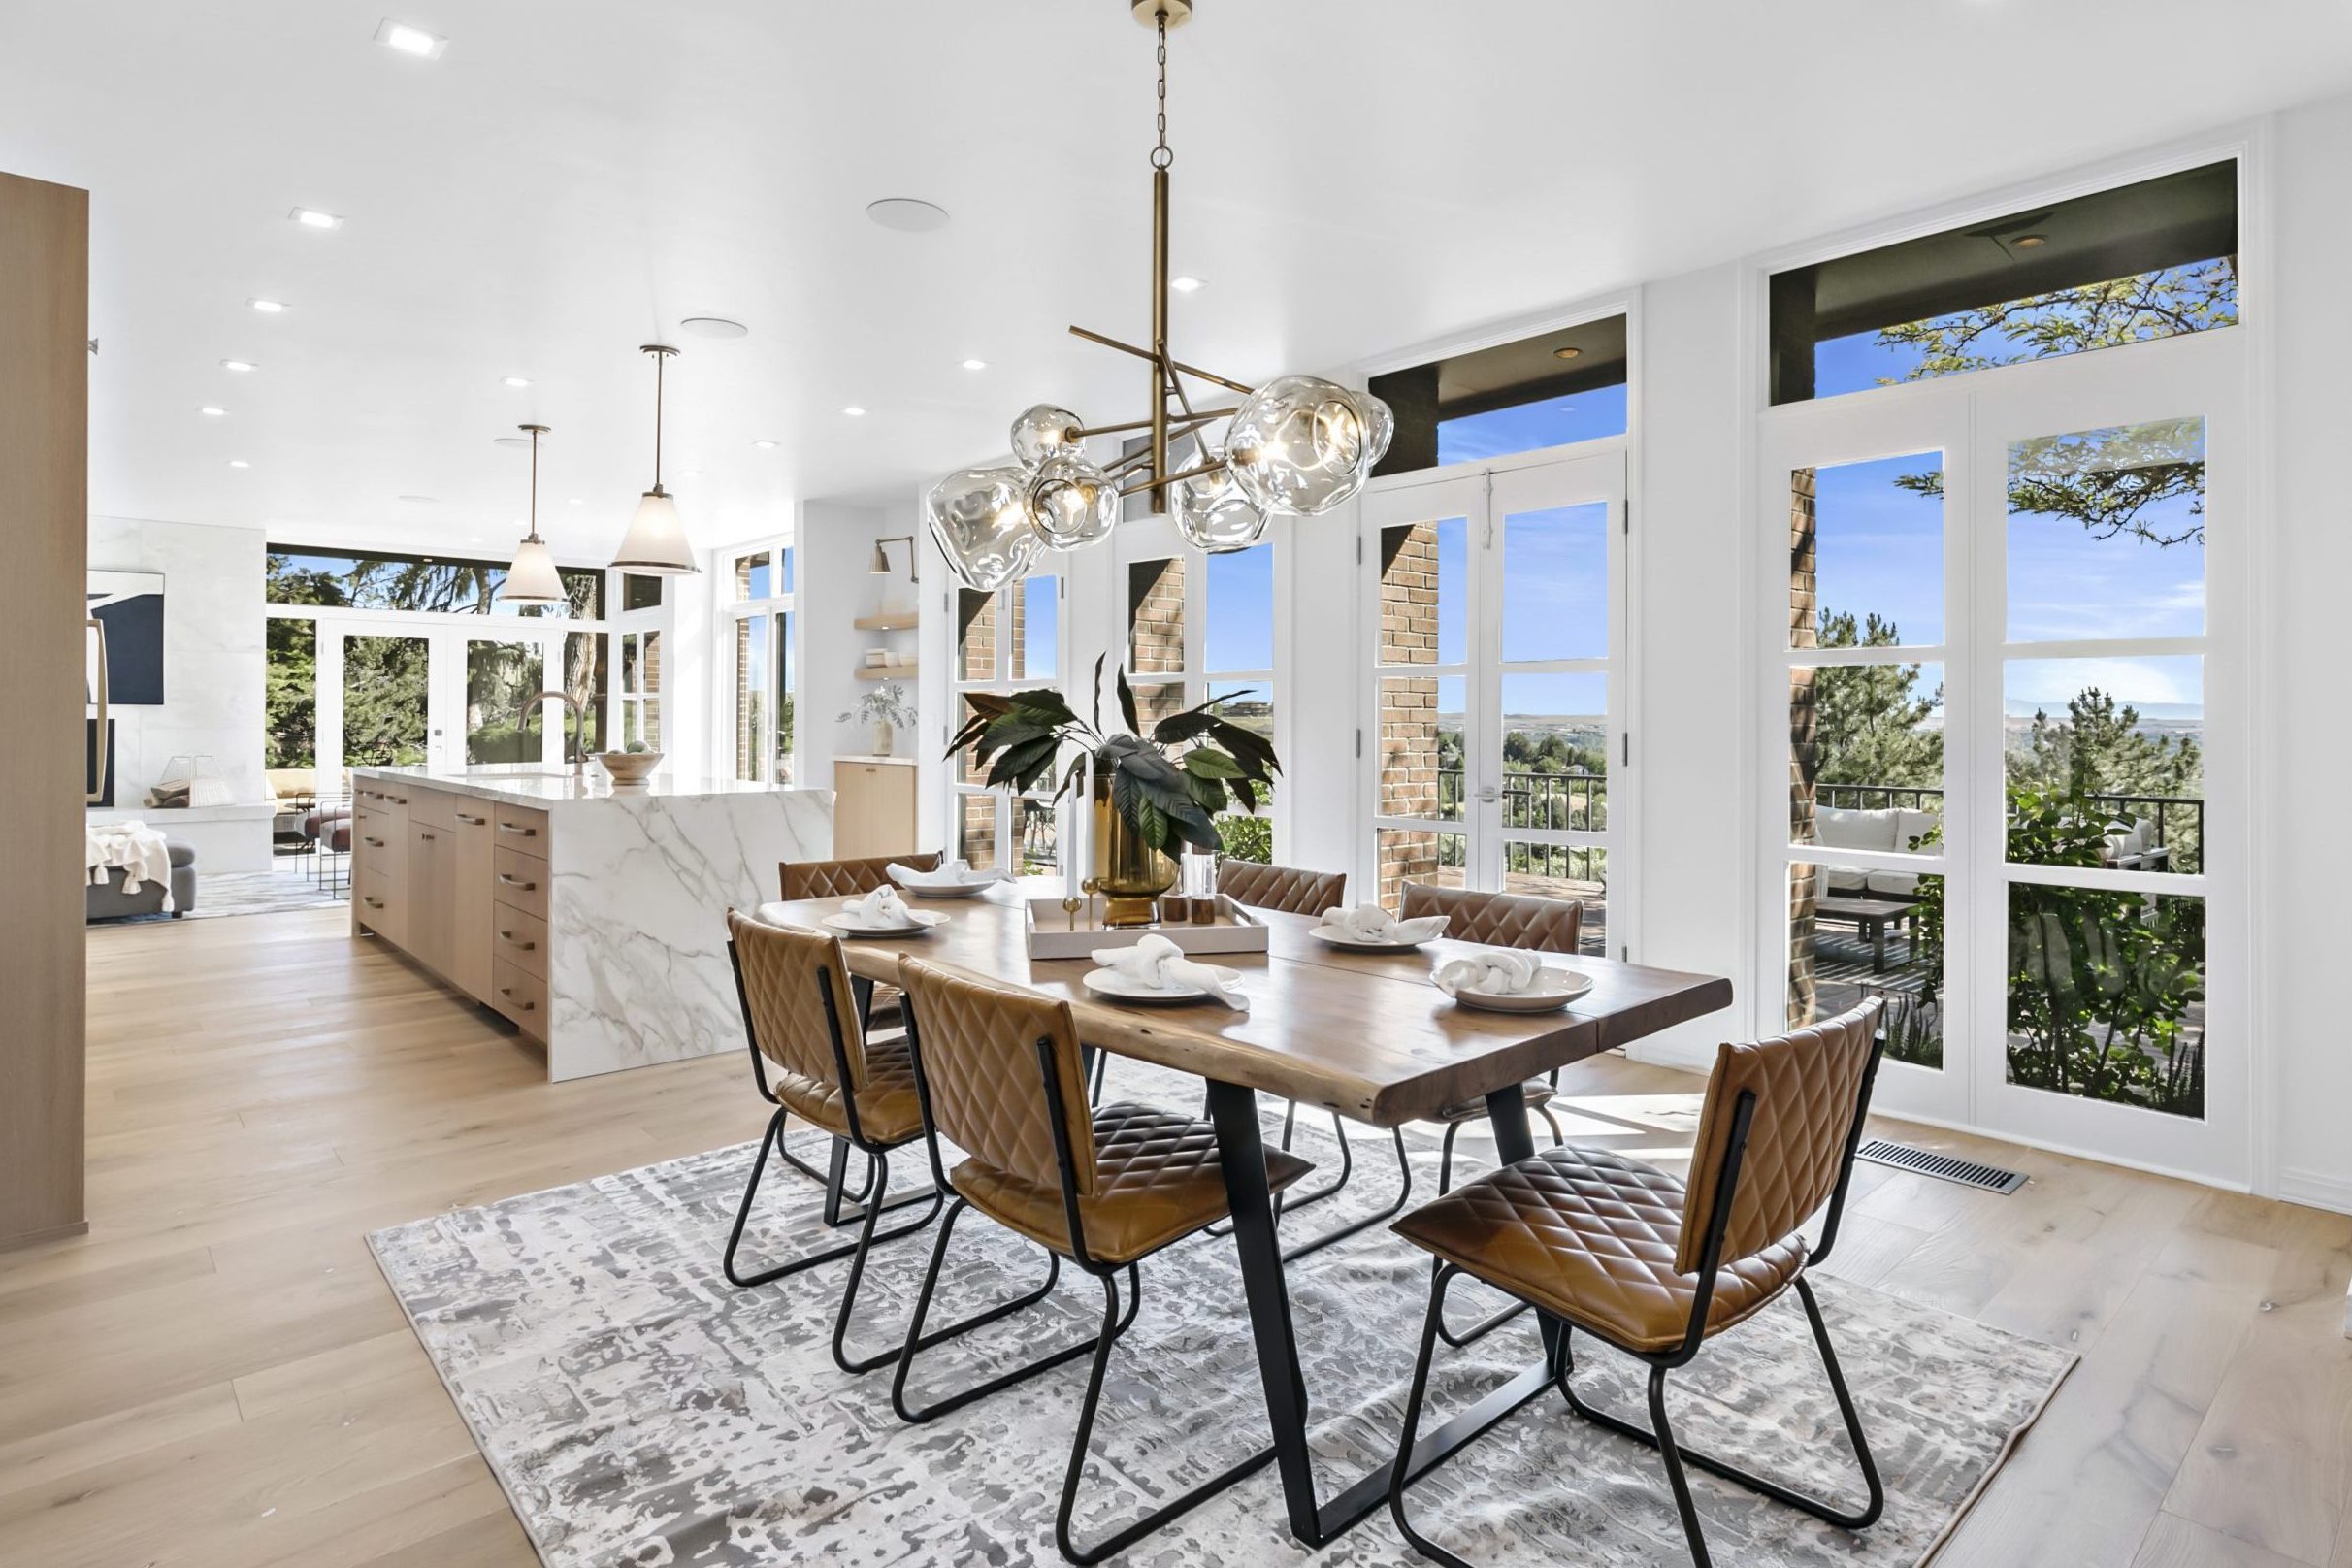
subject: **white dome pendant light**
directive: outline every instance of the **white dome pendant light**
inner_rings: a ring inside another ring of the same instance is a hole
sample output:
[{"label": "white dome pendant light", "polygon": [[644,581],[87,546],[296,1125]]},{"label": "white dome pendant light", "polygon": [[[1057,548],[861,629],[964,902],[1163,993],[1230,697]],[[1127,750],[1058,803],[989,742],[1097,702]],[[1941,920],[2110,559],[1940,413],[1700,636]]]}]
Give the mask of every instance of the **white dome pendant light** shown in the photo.
[{"label": "white dome pendant light", "polygon": [[511,565],[497,597],[508,604],[526,605],[560,605],[568,604],[568,597],[549,549],[537,532],[536,511],[539,438],[550,428],[539,424],[525,424],[517,427],[530,435],[532,455],[529,532],[517,545]]},{"label": "white dome pendant light", "polygon": [[661,481],[663,370],[666,359],[680,352],[674,347],[659,344],[644,344],[639,351],[654,356],[657,375],[654,483],[642,496],[611,568],[647,575],[685,575],[699,572],[672,498],[664,490]]}]

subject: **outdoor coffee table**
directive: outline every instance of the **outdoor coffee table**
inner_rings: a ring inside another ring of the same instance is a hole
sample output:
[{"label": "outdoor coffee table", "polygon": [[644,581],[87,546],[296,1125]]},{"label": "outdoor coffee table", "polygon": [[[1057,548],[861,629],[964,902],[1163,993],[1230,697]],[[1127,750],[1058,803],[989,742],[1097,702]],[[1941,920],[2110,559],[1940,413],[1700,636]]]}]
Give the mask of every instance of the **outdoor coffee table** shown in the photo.
[{"label": "outdoor coffee table", "polygon": [[1819,898],[1815,904],[1815,919],[1834,919],[1853,924],[1860,934],[1872,943],[1874,972],[1884,972],[1887,966],[1885,934],[1888,924],[1909,920],[1916,905],[1908,901],[1830,896]]}]

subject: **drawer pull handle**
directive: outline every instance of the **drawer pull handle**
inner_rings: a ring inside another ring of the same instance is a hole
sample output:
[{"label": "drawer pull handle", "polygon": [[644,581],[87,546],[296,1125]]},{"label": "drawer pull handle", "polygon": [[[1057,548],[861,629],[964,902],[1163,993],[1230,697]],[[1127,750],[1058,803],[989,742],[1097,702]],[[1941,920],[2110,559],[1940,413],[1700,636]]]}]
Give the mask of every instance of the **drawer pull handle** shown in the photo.
[{"label": "drawer pull handle", "polygon": [[397,804],[406,805],[408,803],[408,798],[404,797],[385,797]]},{"label": "drawer pull handle", "polygon": [[379,848],[384,847],[384,841],[378,838],[363,836],[363,841],[370,846]]},{"label": "drawer pull handle", "polygon": [[457,820],[462,824],[470,826],[478,826],[485,825],[487,818],[472,816],[462,813],[456,813]]},{"label": "drawer pull handle", "polygon": [[383,905],[379,899],[370,897],[363,896],[363,902],[372,908],[381,909]]},{"label": "drawer pull handle", "polygon": [[435,840],[435,835],[430,833],[421,833],[420,837],[423,841],[430,842]]},{"label": "drawer pull handle", "polygon": [[501,821],[498,825],[498,831],[528,837],[537,835],[538,829]]},{"label": "drawer pull handle", "polygon": [[501,938],[510,945],[522,951],[531,951],[536,950],[536,941],[517,940],[512,931],[500,931]]},{"label": "drawer pull handle", "polygon": [[498,880],[503,884],[520,889],[524,891],[534,891],[538,885],[534,882],[520,880],[507,873],[498,873]]},{"label": "drawer pull handle", "polygon": [[[527,1001],[523,1001],[514,1003],[520,1011],[528,1012],[535,1010],[535,1003]],[[500,987],[499,991],[501,996],[512,1000],[514,996],[513,987]]]}]

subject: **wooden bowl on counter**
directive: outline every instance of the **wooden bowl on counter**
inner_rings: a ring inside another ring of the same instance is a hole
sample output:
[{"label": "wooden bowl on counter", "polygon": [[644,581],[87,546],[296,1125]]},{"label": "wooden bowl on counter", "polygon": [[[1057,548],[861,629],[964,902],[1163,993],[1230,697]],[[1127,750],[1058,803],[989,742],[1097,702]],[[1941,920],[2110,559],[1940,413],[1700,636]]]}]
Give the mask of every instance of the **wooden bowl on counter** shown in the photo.
[{"label": "wooden bowl on counter", "polygon": [[663,760],[664,754],[658,751],[630,752],[610,751],[598,754],[597,759],[611,778],[616,788],[641,788]]}]

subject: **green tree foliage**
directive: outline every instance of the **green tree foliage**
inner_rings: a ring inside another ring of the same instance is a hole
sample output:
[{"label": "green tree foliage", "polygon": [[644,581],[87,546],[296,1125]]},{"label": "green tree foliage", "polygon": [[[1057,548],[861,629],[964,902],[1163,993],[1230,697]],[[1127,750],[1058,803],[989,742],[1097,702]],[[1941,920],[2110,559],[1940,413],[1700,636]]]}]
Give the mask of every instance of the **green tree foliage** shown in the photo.
[{"label": "green tree foliage", "polygon": [[2116,795],[2196,796],[2202,789],[2202,751],[2195,738],[2146,734],[2137,708],[2095,687],[2069,701],[2066,718],[2054,722],[2045,711],[2037,711],[2023,745],[2008,752],[2008,772],[2012,785],[2051,795],[2086,796]]},{"label": "green tree foliage", "polygon": [[[1922,692],[1922,665],[1820,666],[1814,672],[1813,696],[1816,730],[1817,784],[1874,784],[1941,788],[1944,782],[1944,737],[1940,724],[1931,722],[1942,706],[1943,687]],[[1872,611],[1862,618],[1824,607],[1818,611],[1816,642],[1822,648],[1900,646],[1899,627]]]},{"label": "green tree foliage", "polygon": [[2033,295],[1882,329],[1877,337],[1880,345],[1914,350],[1919,359],[1903,379],[1917,380],[2233,325],[2238,321],[2238,262],[2234,255],[2121,278]]}]

